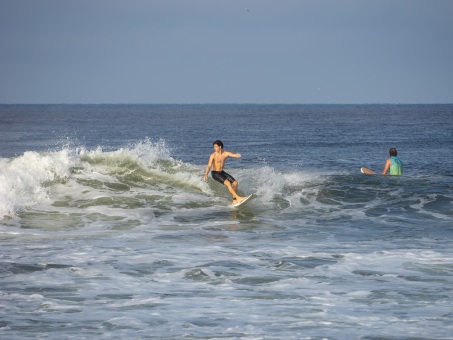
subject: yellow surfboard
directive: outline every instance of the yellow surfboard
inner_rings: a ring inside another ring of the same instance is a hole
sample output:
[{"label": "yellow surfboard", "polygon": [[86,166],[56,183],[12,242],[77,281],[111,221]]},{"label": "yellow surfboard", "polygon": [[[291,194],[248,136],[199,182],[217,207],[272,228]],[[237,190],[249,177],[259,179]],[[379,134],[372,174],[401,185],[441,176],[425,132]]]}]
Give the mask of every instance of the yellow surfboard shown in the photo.
[{"label": "yellow surfboard", "polygon": [[377,174],[377,173],[367,168],[363,167],[362,166],[361,171],[362,173],[370,175],[374,175]]}]

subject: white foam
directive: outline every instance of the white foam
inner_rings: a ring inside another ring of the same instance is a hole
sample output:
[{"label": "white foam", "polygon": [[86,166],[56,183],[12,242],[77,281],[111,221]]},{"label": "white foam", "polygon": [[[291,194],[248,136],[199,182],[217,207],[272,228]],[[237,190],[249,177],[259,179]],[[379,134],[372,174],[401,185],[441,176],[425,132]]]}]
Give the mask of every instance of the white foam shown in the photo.
[{"label": "white foam", "polygon": [[[0,219],[7,216],[14,218],[19,211],[42,204],[49,204],[53,201],[69,196],[74,200],[88,200],[106,196],[113,197],[119,195],[127,196],[136,195],[137,191],[124,192],[112,190],[102,184],[120,184],[120,176],[125,176],[137,170],[145,177],[145,181],[141,186],[146,187],[146,177],[152,178],[165,185],[172,187],[174,193],[184,191],[211,195],[212,191],[207,183],[203,181],[202,172],[198,167],[175,160],[170,156],[170,150],[163,140],[154,143],[149,138],[113,151],[106,151],[101,147],[90,150],[83,147],[63,150],[55,152],[41,153],[29,151],[14,159],[0,159]],[[100,188],[84,187],[84,181],[95,181],[101,183]],[[158,192],[148,192],[144,194],[161,194]],[[135,190],[146,190],[146,188],[135,188]]]},{"label": "white foam", "polygon": [[6,159],[1,159],[0,174],[0,217],[9,216],[13,216],[18,210],[35,205],[48,199],[48,192],[47,183],[59,180],[62,181],[69,176],[71,167],[74,165],[74,160],[67,149],[57,152],[42,154],[35,152],[26,152],[21,156],[12,160]]},{"label": "white foam", "polygon": [[124,148],[113,151],[106,151],[100,146],[93,150],[88,150],[82,147],[79,152],[81,158],[86,160],[87,159],[102,161],[106,162],[107,164],[114,165],[120,164],[121,161],[134,160],[139,160],[148,166],[152,165],[158,160],[173,160],[170,156],[170,151],[169,149],[163,140],[154,143],[149,139],[147,138],[143,140]]},{"label": "white foam", "polygon": [[[202,172],[196,167],[174,160],[170,155],[170,150],[163,139],[153,143],[150,139],[145,139],[129,146],[115,151],[108,152],[99,147],[93,151],[82,149],[80,153],[81,160],[93,161],[97,166],[91,166],[91,170],[95,172],[95,168],[112,171],[114,167],[123,167],[125,162],[133,163],[147,172],[151,175],[156,175],[167,181],[194,188],[202,192],[210,194],[212,193],[208,186],[202,179]],[[163,161],[167,161],[164,165],[159,163]],[[90,166],[86,165],[87,170]]]},{"label": "white foam", "polygon": [[259,200],[266,202],[273,200],[277,196],[285,195],[286,196],[288,188],[295,188],[299,191],[309,184],[320,177],[317,175],[309,174],[301,172],[297,172],[285,173],[266,165],[257,169],[253,170],[253,176],[251,179],[247,173],[240,183],[240,187],[245,188],[249,191],[255,192]]},{"label": "white foam", "polygon": [[285,185],[285,181],[282,175],[272,168],[268,166],[264,166],[255,172],[256,176],[255,179],[257,187],[256,190],[257,195],[262,199],[268,201],[272,200],[276,194],[278,194],[282,192]]}]

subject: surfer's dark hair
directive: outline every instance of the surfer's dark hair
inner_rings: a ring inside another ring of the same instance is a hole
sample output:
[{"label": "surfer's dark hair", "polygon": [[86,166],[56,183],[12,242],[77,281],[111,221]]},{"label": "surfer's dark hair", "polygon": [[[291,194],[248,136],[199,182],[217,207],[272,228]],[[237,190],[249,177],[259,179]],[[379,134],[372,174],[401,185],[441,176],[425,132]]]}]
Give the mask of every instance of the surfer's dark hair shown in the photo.
[{"label": "surfer's dark hair", "polygon": [[218,140],[217,140],[213,142],[213,145],[217,145],[221,147],[223,150],[223,145],[222,141]]},{"label": "surfer's dark hair", "polygon": [[389,151],[389,153],[391,157],[396,156],[397,156],[397,150],[395,148],[391,148]]}]

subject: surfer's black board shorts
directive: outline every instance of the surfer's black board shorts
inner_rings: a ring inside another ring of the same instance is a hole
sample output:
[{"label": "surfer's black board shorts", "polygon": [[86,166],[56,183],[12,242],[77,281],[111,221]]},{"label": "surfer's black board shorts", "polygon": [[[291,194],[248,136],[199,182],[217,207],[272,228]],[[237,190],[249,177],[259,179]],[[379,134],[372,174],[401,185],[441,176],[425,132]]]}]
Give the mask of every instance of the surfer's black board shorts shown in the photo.
[{"label": "surfer's black board shorts", "polygon": [[231,183],[235,182],[236,180],[230,175],[224,171],[211,171],[212,178],[221,183],[224,184],[225,180],[227,180]]}]

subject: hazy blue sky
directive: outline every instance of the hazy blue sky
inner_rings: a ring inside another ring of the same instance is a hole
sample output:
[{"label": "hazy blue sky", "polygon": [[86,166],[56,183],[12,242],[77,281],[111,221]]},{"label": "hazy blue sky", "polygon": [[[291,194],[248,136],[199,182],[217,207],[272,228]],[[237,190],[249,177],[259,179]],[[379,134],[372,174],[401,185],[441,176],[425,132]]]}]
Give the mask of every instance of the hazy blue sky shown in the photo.
[{"label": "hazy blue sky", "polygon": [[453,0],[169,0],[0,0],[0,103],[453,103]]}]

